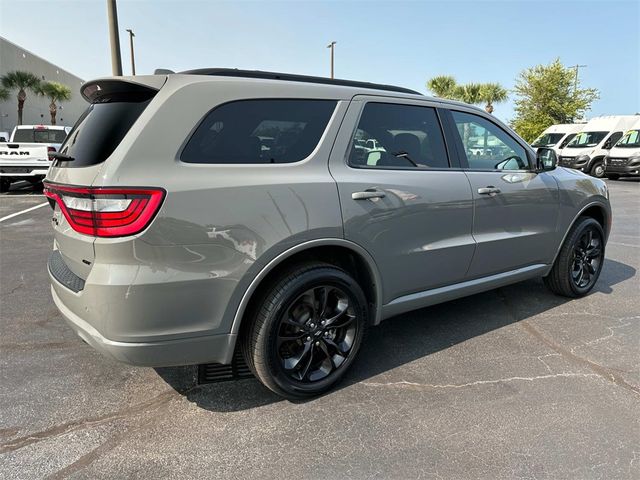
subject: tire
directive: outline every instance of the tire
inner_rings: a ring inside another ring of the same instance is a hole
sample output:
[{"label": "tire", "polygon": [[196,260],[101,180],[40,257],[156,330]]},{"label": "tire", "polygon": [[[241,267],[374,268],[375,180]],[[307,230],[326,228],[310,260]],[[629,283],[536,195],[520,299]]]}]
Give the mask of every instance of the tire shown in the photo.
[{"label": "tire", "polygon": [[262,297],[255,309],[252,321],[243,332],[242,347],[246,363],[258,379],[272,391],[290,400],[317,396],[331,389],[344,375],[353,362],[362,343],[368,321],[367,300],[360,286],[348,273],[332,265],[320,263],[309,263],[298,265],[284,273]]},{"label": "tire", "polygon": [[580,217],[570,230],[561,248],[550,273],[544,280],[547,287],[553,292],[559,295],[571,298],[581,297],[589,293],[596,283],[600,274],[604,261],[605,252],[604,233],[600,224],[594,219],[590,217]]},{"label": "tire", "polygon": [[11,184],[11,180],[6,178],[0,178],[0,192],[4,193],[5,192],[9,191]]},{"label": "tire", "polygon": [[606,174],[606,178],[610,179],[611,180],[617,180],[621,177],[617,174]]},{"label": "tire", "polygon": [[591,168],[590,172],[591,176],[598,178],[603,178],[605,175],[604,165],[602,161],[603,160],[597,160]]}]

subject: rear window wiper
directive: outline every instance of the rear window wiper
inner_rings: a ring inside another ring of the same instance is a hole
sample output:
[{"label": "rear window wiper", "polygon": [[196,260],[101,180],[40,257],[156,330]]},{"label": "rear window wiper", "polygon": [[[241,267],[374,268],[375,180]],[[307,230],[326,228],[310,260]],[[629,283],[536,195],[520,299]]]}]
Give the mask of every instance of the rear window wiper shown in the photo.
[{"label": "rear window wiper", "polygon": [[48,155],[50,159],[58,160],[63,161],[71,161],[75,160],[75,157],[70,156],[63,153],[57,152],[50,152]]}]

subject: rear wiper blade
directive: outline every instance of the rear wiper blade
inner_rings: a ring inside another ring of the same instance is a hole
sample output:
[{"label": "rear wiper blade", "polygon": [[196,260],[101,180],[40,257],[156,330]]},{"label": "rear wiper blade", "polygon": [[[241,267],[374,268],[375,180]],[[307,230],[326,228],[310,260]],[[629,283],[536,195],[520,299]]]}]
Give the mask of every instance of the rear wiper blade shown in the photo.
[{"label": "rear wiper blade", "polygon": [[48,155],[50,159],[58,160],[63,161],[71,161],[75,160],[75,157],[70,156],[63,153],[57,152],[50,152]]}]

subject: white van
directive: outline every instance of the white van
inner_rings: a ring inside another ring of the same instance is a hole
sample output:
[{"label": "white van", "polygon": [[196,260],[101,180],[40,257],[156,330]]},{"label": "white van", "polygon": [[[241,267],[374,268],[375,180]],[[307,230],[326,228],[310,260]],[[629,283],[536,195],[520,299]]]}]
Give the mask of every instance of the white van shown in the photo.
[{"label": "white van", "polygon": [[605,176],[610,179],[616,180],[621,177],[640,176],[640,119],[638,119],[631,129],[625,133],[623,137],[615,144],[604,161],[605,167]]},{"label": "white van", "polygon": [[536,150],[541,147],[552,148],[556,153],[559,156],[562,149],[584,128],[585,124],[559,124],[553,125],[544,130],[530,145]]},{"label": "white van", "polygon": [[599,178],[604,177],[604,157],[608,155],[611,148],[640,117],[636,115],[620,115],[616,116],[603,116],[594,118],[584,125],[581,131],[561,151],[559,161],[560,166],[577,169]]}]

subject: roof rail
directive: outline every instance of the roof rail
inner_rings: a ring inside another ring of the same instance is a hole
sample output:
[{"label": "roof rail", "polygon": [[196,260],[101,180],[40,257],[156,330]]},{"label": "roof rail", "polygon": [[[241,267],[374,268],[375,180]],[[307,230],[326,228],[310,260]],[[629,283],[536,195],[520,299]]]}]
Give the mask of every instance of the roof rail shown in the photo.
[{"label": "roof rail", "polygon": [[406,88],[389,85],[339,79],[333,79],[322,77],[283,73],[252,70],[244,70],[228,68],[205,68],[178,72],[182,74],[235,77],[266,79],[310,83],[345,86],[388,91],[420,95],[423,95],[419,92]]}]

